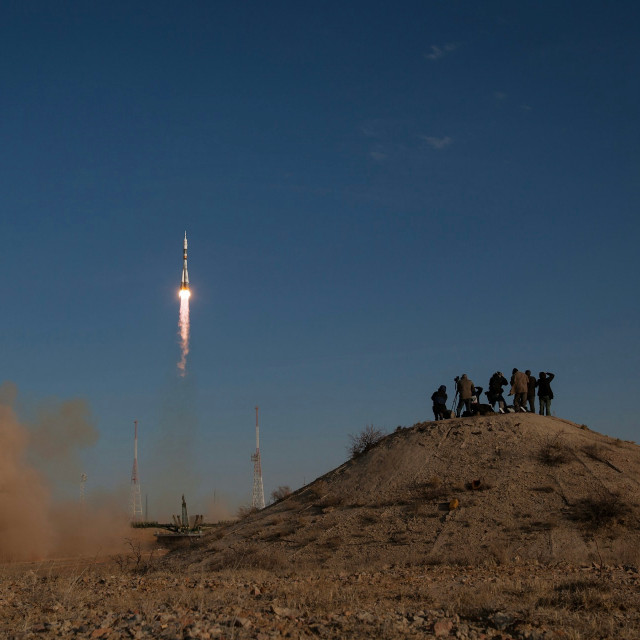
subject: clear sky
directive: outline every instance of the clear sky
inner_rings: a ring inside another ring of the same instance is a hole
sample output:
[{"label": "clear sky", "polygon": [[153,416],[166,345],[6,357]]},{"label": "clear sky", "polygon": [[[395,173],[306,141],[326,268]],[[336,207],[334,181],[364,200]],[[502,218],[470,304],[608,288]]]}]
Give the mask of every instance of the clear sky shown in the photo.
[{"label": "clear sky", "polygon": [[[265,493],[284,483],[295,488],[343,462],[349,435],[370,424],[386,430],[431,418],[431,392],[464,372],[485,389],[491,372],[518,369],[554,371],[555,414],[625,440],[638,438],[640,126],[640,10],[637,2],[164,2],[3,2],[0,12],[0,227],[5,288],[0,324],[1,379],[17,384],[21,412],[48,398],[86,398],[101,438],[85,455],[89,490],[127,486],[131,471],[133,419],[140,420],[140,471],[144,494],[154,500],[154,473],[173,464],[158,444],[170,433],[184,435],[197,485],[197,511],[214,491],[234,504],[250,501],[255,405],[260,405]],[[179,289],[183,230],[190,236],[191,346],[185,381],[177,380]]]}]

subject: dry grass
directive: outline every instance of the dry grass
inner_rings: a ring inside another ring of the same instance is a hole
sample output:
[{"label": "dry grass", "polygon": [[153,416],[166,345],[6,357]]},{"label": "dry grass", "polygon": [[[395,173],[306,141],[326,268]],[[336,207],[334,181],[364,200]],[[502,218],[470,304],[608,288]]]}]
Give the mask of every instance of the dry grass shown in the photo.
[{"label": "dry grass", "polygon": [[588,457],[593,460],[607,464],[609,461],[607,455],[607,451],[604,446],[597,443],[592,443],[582,447],[582,451]]},{"label": "dry grass", "polygon": [[613,609],[613,603],[609,586],[603,580],[587,579],[580,579],[565,582],[555,587],[550,595],[542,597],[538,600],[538,606],[559,608],[571,611],[586,611],[590,612]]},{"label": "dry grass", "polygon": [[333,494],[335,495],[327,495],[317,504],[321,509],[334,508],[342,505],[344,501],[343,497]]},{"label": "dry grass", "polygon": [[587,529],[595,530],[611,526],[616,524],[621,525],[628,524],[627,519],[633,514],[633,506],[630,504],[618,494],[603,495],[588,497],[579,500],[572,505],[570,513],[570,518]]},{"label": "dry grass", "polygon": [[537,458],[540,463],[549,466],[558,466],[569,462],[572,456],[571,452],[563,440],[556,436],[545,439],[537,452]]}]

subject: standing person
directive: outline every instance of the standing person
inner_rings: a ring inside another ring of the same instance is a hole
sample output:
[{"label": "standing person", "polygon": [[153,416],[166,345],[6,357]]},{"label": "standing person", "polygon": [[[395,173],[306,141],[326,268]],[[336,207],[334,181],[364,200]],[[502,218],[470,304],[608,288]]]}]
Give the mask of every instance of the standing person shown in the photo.
[{"label": "standing person", "polygon": [[435,420],[444,420],[445,416],[447,399],[446,386],[442,385],[433,393],[431,397],[433,404],[433,411]]},{"label": "standing person", "polygon": [[538,385],[539,409],[539,415],[545,415],[545,409],[547,417],[551,415],[551,401],[554,397],[550,385],[551,382],[555,377],[553,373],[546,372],[540,372],[539,375]]},{"label": "standing person", "polygon": [[505,410],[506,402],[503,396],[503,386],[509,383],[502,373],[498,371],[493,374],[489,382],[489,390],[486,394],[490,405],[493,409],[496,402],[498,403],[499,411],[504,414]]},{"label": "standing person", "polygon": [[455,379],[459,396],[458,405],[456,411],[456,417],[460,417],[463,405],[468,413],[471,409],[471,400],[474,389],[474,383],[468,378],[466,374],[464,374],[460,377]]},{"label": "standing person", "polygon": [[511,389],[508,395],[514,395],[514,408],[516,412],[521,410],[526,412],[526,407],[528,388],[528,381],[527,376],[516,368],[514,368],[512,373],[511,382]]},{"label": "standing person", "polygon": [[529,406],[529,410],[531,413],[535,413],[535,394],[536,388],[538,383],[535,377],[531,375],[531,371],[526,369],[525,374],[528,379],[528,386],[527,399]]}]

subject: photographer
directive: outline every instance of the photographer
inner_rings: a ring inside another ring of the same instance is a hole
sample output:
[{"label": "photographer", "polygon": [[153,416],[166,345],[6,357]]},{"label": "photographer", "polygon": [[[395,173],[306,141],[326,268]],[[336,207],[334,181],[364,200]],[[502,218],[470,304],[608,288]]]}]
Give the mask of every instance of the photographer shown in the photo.
[{"label": "photographer", "polygon": [[526,412],[526,407],[528,388],[528,379],[524,372],[519,371],[517,368],[514,368],[512,373],[511,382],[511,388],[509,395],[514,395],[514,408],[516,412],[521,411]]},{"label": "photographer", "polygon": [[545,410],[547,416],[551,416],[551,401],[554,397],[550,385],[550,383],[555,377],[553,373],[546,372],[540,372],[538,382],[539,412],[540,415],[545,415]]},{"label": "photographer", "polygon": [[456,411],[456,417],[460,417],[463,405],[468,413],[471,411],[471,400],[475,387],[473,382],[468,378],[466,374],[464,374],[460,377],[455,378],[457,392],[459,395],[459,399]]},{"label": "photographer", "polygon": [[498,371],[493,374],[489,382],[489,390],[486,394],[490,405],[493,409],[495,404],[497,401],[499,410],[501,413],[505,413],[506,402],[503,396],[503,386],[508,384],[508,380],[504,377],[503,373]]},{"label": "photographer", "polygon": [[447,410],[446,406],[447,400],[446,386],[441,385],[436,392],[432,393],[431,399],[433,403],[433,411],[435,420],[444,420]]}]

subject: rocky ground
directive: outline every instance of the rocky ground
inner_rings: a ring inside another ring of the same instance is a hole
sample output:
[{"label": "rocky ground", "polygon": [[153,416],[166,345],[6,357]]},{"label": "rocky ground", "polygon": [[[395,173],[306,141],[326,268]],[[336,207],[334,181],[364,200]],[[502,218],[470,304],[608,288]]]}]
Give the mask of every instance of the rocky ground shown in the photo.
[{"label": "rocky ground", "polygon": [[0,637],[12,638],[280,638],[375,638],[544,639],[640,639],[640,507],[636,504],[640,482],[640,447],[590,431],[586,426],[527,413],[419,424],[394,432],[363,453],[275,504],[209,531],[199,545],[150,558],[140,537],[130,539],[126,553],[98,563],[95,558],[0,566]]},{"label": "rocky ground", "polygon": [[0,587],[0,636],[10,639],[49,638],[203,638],[389,638],[432,637],[470,639],[498,639],[603,638],[630,639],[640,637],[640,574],[637,566],[586,566],[518,564],[479,567],[440,565],[389,567],[375,571],[345,572],[309,571],[281,573],[256,568],[182,574],[143,561],[137,565],[131,557],[127,564],[105,564],[55,570],[45,563],[22,572],[5,568]]}]

